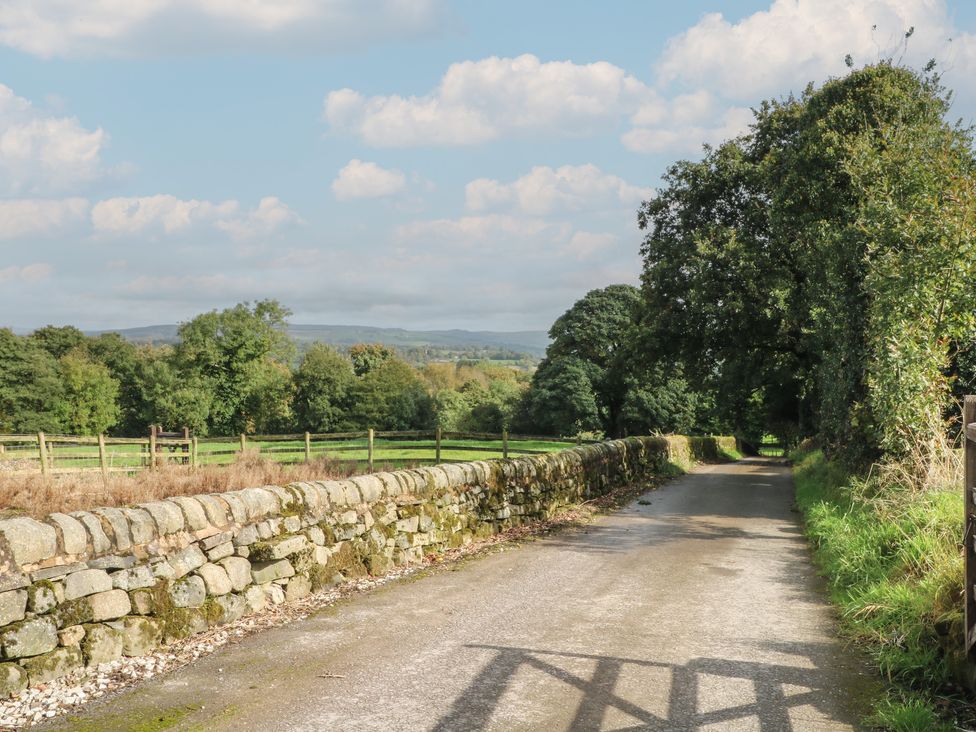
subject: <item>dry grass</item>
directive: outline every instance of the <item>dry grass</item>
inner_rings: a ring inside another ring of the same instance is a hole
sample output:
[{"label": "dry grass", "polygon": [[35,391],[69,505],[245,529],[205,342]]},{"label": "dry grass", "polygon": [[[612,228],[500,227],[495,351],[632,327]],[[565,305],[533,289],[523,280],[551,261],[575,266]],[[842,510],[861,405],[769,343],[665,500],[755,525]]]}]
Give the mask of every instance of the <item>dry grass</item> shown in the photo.
[{"label": "dry grass", "polygon": [[55,511],[66,512],[102,507],[125,506],[174,496],[221,492],[265,485],[284,485],[293,481],[330,479],[349,476],[355,472],[355,465],[327,458],[316,459],[309,463],[284,464],[253,454],[247,454],[227,466],[205,466],[195,470],[179,466],[166,466],[154,471],[143,471],[132,475],[112,474],[104,481],[97,471],[45,477],[39,474],[19,471],[0,472],[0,517],[23,515],[41,517]]}]

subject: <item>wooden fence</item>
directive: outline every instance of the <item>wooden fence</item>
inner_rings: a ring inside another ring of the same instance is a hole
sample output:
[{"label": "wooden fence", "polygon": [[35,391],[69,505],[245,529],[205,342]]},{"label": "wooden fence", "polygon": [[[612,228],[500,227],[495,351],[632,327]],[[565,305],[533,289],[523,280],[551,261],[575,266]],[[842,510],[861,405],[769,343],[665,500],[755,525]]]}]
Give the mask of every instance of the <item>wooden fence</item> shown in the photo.
[{"label": "wooden fence", "polygon": [[378,431],[370,430],[340,433],[303,433],[279,435],[242,435],[231,437],[158,437],[155,432],[144,438],[90,437],[39,433],[28,435],[0,435],[0,471],[29,471],[49,475],[99,470],[106,476],[113,471],[129,473],[174,464],[195,468],[202,465],[229,464],[245,454],[258,454],[283,462],[306,462],[325,456],[345,462],[361,463],[371,473],[375,464],[397,465],[445,462],[472,459],[472,453],[484,453],[484,457],[508,457],[512,455],[539,454],[593,440],[522,435],[434,431]]},{"label": "wooden fence", "polygon": [[965,396],[963,408],[964,478],[964,532],[963,536],[965,617],[966,682],[971,690],[976,690],[976,396]]}]

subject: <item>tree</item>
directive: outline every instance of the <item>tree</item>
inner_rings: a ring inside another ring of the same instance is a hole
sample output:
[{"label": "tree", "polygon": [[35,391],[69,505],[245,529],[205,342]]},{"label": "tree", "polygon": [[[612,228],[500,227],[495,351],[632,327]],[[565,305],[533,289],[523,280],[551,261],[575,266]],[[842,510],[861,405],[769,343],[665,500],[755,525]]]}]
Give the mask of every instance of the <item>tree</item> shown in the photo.
[{"label": "tree", "polygon": [[217,434],[230,434],[254,431],[259,415],[255,393],[267,385],[270,363],[288,364],[295,348],[287,334],[287,318],[291,312],[274,300],[265,300],[253,304],[243,303],[220,312],[214,311],[200,315],[179,327],[180,341],[175,350],[175,361],[185,373],[200,377],[209,387],[213,396],[210,402],[208,425],[211,432]]},{"label": "tree", "polygon": [[526,394],[521,421],[525,431],[561,436],[575,435],[585,431],[596,431],[602,428],[593,382],[599,375],[599,369],[594,364],[575,357],[570,356],[556,359],[546,358],[535,373],[530,388]]},{"label": "tree", "polygon": [[118,397],[119,417],[111,432],[123,435],[146,435],[150,422],[145,419],[146,408],[141,379],[143,361],[158,357],[151,346],[139,347],[125,339],[117,333],[106,333],[86,340],[86,347],[92,360],[105,366],[118,384]]},{"label": "tree", "polygon": [[350,347],[349,354],[353,367],[356,376],[364,376],[383,363],[396,357],[395,350],[379,343],[365,344],[360,343]]},{"label": "tree", "polygon": [[64,400],[64,388],[55,358],[31,339],[16,336],[10,329],[2,328],[0,332],[0,432],[15,433],[30,433],[38,431],[61,431],[62,427],[59,405]]},{"label": "tree", "polygon": [[73,326],[57,326],[49,325],[32,331],[30,338],[40,347],[52,355],[55,359],[59,359],[70,352],[86,345],[87,338],[81,330]]},{"label": "tree", "polygon": [[64,386],[64,397],[58,408],[61,423],[71,434],[86,435],[102,434],[115,425],[120,413],[118,402],[119,384],[104,365],[91,361],[83,349],[74,349],[59,359],[59,368]]},{"label": "tree", "polygon": [[295,389],[294,410],[300,429],[312,432],[322,432],[337,431],[343,422],[348,405],[349,394],[355,378],[350,361],[328,345],[315,343],[306,352],[295,374]]},{"label": "tree", "polygon": [[[665,375],[675,366],[670,362],[663,364],[654,349],[637,343],[640,292],[630,285],[614,285],[589,292],[556,320],[550,331],[551,342],[545,359],[533,378],[525,412],[536,431],[570,434],[580,430],[598,430],[610,436],[619,436],[631,432],[645,433],[670,430],[693,421],[693,403],[683,379],[670,379]],[[662,398],[653,401],[648,395],[659,390]],[[661,408],[669,404],[676,412],[666,414]],[[561,398],[569,403],[563,407],[557,403]],[[632,393],[642,389],[644,398]]]},{"label": "tree", "polygon": [[936,440],[948,390],[943,378],[951,343],[963,339],[972,311],[960,294],[972,271],[973,154],[971,133],[946,123],[947,98],[935,74],[920,74],[885,62],[860,69],[795,98],[762,103],[749,133],[706,153],[701,163],[681,162],[672,167],[657,198],[642,205],[638,222],[649,231],[643,245],[644,340],[681,356],[695,382],[706,386],[739,432],[759,423],[803,435],[818,433],[828,448],[859,464],[886,455],[905,455]]},{"label": "tree", "polygon": [[390,358],[368,371],[356,381],[351,391],[351,406],[348,417],[350,424],[355,428],[362,429],[370,427],[385,430],[405,430],[422,429],[431,426],[434,420],[431,400],[420,376],[411,366],[396,358]]},{"label": "tree", "polygon": [[196,435],[209,435],[209,421],[213,392],[210,382],[201,375],[182,371],[174,362],[173,354],[163,349],[146,353],[140,362],[137,373],[141,407],[138,419],[143,426],[138,433],[145,434],[147,425],[158,424],[169,430],[187,427]]}]

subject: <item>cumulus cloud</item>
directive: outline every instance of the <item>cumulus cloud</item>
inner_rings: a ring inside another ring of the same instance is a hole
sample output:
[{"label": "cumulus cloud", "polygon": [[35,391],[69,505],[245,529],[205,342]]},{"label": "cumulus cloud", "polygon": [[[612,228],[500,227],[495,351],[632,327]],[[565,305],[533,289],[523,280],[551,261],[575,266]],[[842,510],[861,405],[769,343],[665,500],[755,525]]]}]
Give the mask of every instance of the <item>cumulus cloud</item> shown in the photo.
[{"label": "cumulus cloud", "polygon": [[291,225],[303,223],[297,213],[276,197],[270,196],[261,199],[257,208],[246,212],[239,216],[222,219],[218,219],[215,223],[216,228],[226,232],[236,239],[243,240],[263,236],[269,236]]},{"label": "cumulus cloud", "polygon": [[29,283],[35,283],[49,278],[54,269],[48,263],[35,263],[23,266],[9,266],[4,268],[0,268],[0,283],[14,283],[18,282]]},{"label": "cumulus cloud", "polygon": [[371,146],[456,146],[482,143],[512,133],[554,132],[570,136],[588,133],[635,111],[652,93],[647,86],[615,65],[605,62],[578,64],[568,61],[543,62],[534,55],[527,54],[513,58],[494,57],[452,64],[435,89],[425,96],[365,96],[352,89],[333,90],[324,101],[324,118],[335,131],[357,135]]},{"label": "cumulus cloud", "polygon": [[336,198],[341,201],[356,199],[385,197],[401,193],[406,188],[406,178],[403,172],[395,169],[385,169],[374,163],[353,159],[341,169],[331,185],[332,190]]},{"label": "cumulus cloud", "polygon": [[[703,144],[715,145],[746,132],[753,119],[753,113],[749,108],[732,107],[717,115],[717,119],[707,117],[696,124],[682,124],[668,114],[656,127],[636,127],[622,135],[621,140],[629,150],[642,153],[692,153],[700,151]],[[641,119],[640,112],[634,119]]]},{"label": "cumulus cloud", "polygon": [[588,259],[613,247],[619,239],[615,234],[580,231],[575,232],[565,247],[566,251],[573,255],[580,260]]},{"label": "cumulus cloud", "polygon": [[83,127],[77,118],[51,115],[38,109],[28,100],[15,94],[11,88],[0,83],[0,187],[14,193],[32,193],[62,190],[93,180],[103,173],[101,154],[107,142],[107,136],[102,129],[90,130]]},{"label": "cumulus cloud", "polygon": [[679,82],[698,88],[719,90],[725,97],[753,101],[762,96],[801,90],[806,83],[845,73],[844,57],[850,52],[857,63],[870,63],[893,54],[899,56],[904,35],[912,26],[916,29],[907,47],[906,60],[920,65],[932,57],[951,66],[976,67],[976,36],[955,31],[944,0],[774,0],[768,10],[757,12],[733,24],[720,13],[707,13],[697,24],[671,39],[656,68],[662,83]]},{"label": "cumulus cloud", "polygon": [[17,239],[36,236],[49,235],[82,225],[86,222],[89,206],[88,200],[82,198],[68,198],[64,199],[22,199],[0,200],[0,239]]},{"label": "cumulus cloud", "polygon": [[534,215],[546,215],[556,211],[596,210],[636,204],[654,195],[653,189],[631,185],[618,176],[606,173],[592,163],[578,166],[566,165],[555,169],[547,166],[537,166],[525,175],[508,184],[485,178],[474,180],[466,185],[466,204],[469,209],[478,211],[505,206],[514,206],[526,213]]},{"label": "cumulus cloud", "polygon": [[555,224],[542,219],[495,214],[481,216],[470,216],[453,219],[447,218],[412,222],[398,226],[393,233],[398,242],[431,245],[449,245],[453,249],[469,248],[489,243],[499,246],[514,239],[521,240],[531,239],[541,243],[566,237],[567,229],[566,224]]},{"label": "cumulus cloud", "polygon": [[402,40],[430,34],[440,28],[447,15],[440,0],[190,0],[88,0],[80,4],[58,0],[6,0],[0,4],[0,43],[42,57],[67,56],[140,56],[170,53],[236,51],[334,52],[360,48],[376,42]]},{"label": "cumulus cloud", "polygon": [[97,233],[120,235],[129,235],[142,233],[157,234],[174,234],[207,225],[239,239],[271,234],[285,226],[301,220],[290,208],[275,197],[263,198],[256,209],[242,212],[239,201],[229,200],[217,203],[197,199],[183,200],[167,193],[143,197],[117,197],[98,202],[92,209],[92,224]]}]

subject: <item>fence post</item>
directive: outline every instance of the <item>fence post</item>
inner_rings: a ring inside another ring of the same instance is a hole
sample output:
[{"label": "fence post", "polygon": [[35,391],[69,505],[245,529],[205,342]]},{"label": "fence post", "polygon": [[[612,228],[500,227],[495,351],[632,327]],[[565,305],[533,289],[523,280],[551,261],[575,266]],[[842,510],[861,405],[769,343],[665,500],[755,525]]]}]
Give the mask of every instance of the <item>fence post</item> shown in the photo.
[{"label": "fence post", "polygon": [[195,435],[191,439],[191,468],[196,469],[198,466],[198,439]]},{"label": "fence post", "polygon": [[976,689],[976,651],[973,646],[976,642],[976,586],[976,537],[973,532],[976,527],[976,449],[975,434],[969,430],[976,430],[976,396],[965,396],[963,410],[964,474],[964,494],[965,516],[963,544],[965,567],[965,643],[966,661],[965,680],[970,690]]},{"label": "fence post", "polygon": [[149,470],[155,470],[157,466],[157,429],[155,425],[153,425],[150,433],[149,444]]},{"label": "fence post", "polygon": [[106,453],[105,438],[103,434],[99,434],[98,437],[99,462],[103,478],[103,481],[107,480],[107,474],[108,470]]},{"label": "fence post", "polygon": [[435,462],[439,465],[441,462],[441,451],[442,431],[440,427],[437,426],[435,436]]},{"label": "fence post", "polygon": [[310,434],[307,430],[304,434],[304,440],[305,462],[310,464],[311,460],[311,438]]},{"label": "fence post", "polygon": [[247,442],[247,438],[245,433],[240,433],[240,451],[242,456],[246,450]]},{"label": "fence post", "polygon": [[367,441],[368,461],[367,469],[369,474],[372,474],[374,469],[374,428],[368,428]]},{"label": "fence post", "polygon": [[47,475],[48,471],[47,454],[46,444],[44,432],[38,432],[38,443],[41,471],[43,475]]},{"label": "fence post", "polygon": [[508,458],[508,431],[504,429],[502,434],[503,448],[503,458],[506,459]]},{"label": "fence post", "polygon": [[577,434],[576,441],[576,445],[581,447],[582,443],[582,434],[581,432]]}]

